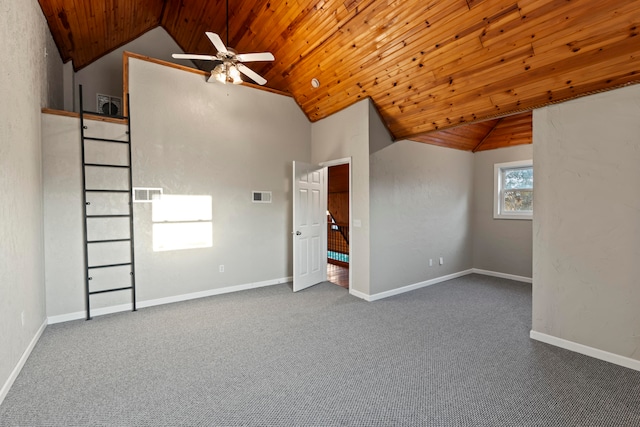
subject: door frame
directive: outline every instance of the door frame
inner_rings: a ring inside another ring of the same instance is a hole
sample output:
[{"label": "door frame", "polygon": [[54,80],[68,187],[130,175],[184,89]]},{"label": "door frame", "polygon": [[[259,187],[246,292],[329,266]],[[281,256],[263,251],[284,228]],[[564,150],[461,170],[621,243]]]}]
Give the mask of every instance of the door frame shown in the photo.
[{"label": "door frame", "polygon": [[[345,164],[349,164],[349,289],[349,293],[351,293],[353,278],[353,252],[352,245],[353,239],[352,214],[353,216],[352,201],[353,194],[352,185],[352,157],[346,157],[344,158],[336,159],[318,163],[320,166],[325,167],[337,166]],[[328,197],[328,173],[325,182],[325,192]],[[329,206],[325,206],[325,217],[327,208]]]}]

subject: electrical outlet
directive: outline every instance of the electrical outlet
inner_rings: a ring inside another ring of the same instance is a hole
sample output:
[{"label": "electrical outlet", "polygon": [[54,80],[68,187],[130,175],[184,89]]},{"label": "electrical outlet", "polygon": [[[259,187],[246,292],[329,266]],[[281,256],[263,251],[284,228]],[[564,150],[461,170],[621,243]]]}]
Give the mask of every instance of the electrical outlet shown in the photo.
[{"label": "electrical outlet", "polygon": [[224,265],[220,265],[219,268],[219,272],[222,273],[226,270],[225,269]]},{"label": "electrical outlet", "polygon": [[439,260],[439,265],[443,265],[444,264],[444,260],[443,257],[440,257]]},{"label": "electrical outlet", "polygon": [[429,265],[430,267],[433,266],[433,259],[429,259]]}]

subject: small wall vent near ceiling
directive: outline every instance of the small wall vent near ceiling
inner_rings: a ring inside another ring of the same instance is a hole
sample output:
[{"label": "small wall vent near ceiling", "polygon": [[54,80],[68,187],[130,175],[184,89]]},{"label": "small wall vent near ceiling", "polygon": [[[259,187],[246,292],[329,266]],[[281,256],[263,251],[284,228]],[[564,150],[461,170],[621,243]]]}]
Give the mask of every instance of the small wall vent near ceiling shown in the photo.
[{"label": "small wall vent near ceiling", "polygon": [[133,201],[139,203],[149,203],[156,199],[161,197],[163,193],[163,188],[153,188],[133,187]]},{"label": "small wall vent near ceiling", "polygon": [[271,203],[272,201],[272,192],[270,191],[253,191],[252,194],[252,202],[255,203]]},{"label": "small wall vent near ceiling", "polygon": [[111,116],[115,116],[122,115],[122,98],[97,93],[97,113]]}]

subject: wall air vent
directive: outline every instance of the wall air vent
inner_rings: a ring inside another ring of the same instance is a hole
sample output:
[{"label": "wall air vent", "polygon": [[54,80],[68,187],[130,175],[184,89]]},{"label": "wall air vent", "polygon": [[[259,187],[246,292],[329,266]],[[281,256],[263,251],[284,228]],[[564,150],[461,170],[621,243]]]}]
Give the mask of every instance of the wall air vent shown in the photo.
[{"label": "wall air vent", "polygon": [[271,203],[272,201],[272,192],[270,191],[253,191],[252,194],[252,202],[255,203]]},{"label": "wall air vent", "polygon": [[155,199],[161,197],[163,193],[163,188],[153,188],[133,187],[133,201],[139,203],[150,203]]}]

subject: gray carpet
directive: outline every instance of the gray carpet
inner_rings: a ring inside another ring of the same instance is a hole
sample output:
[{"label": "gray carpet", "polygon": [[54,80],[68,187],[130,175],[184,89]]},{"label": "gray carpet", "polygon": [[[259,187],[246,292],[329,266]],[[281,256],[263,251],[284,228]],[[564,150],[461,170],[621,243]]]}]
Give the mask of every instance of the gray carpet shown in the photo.
[{"label": "gray carpet", "polygon": [[0,409],[1,426],[640,426],[640,373],[530,340],[531,286],[506,280],[472,275],[369,304],[349,295],[345,289],[326,283],[293,295],[288,284],[107,316],[48,326]]}]

